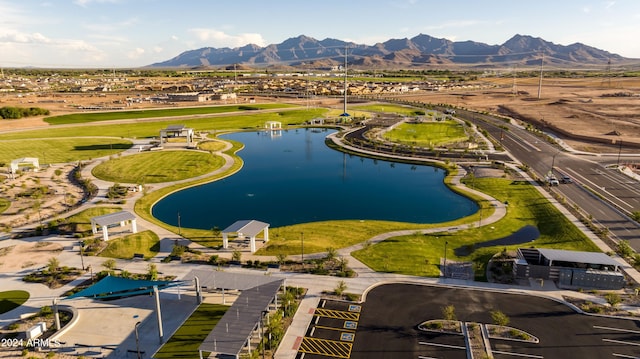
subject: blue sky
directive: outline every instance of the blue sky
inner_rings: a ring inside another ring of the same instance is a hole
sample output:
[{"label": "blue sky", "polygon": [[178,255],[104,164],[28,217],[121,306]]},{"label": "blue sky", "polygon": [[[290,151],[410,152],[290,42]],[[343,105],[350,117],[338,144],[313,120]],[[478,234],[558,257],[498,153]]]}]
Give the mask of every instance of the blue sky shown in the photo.
[{"label": "blue sky", "polygon": [[184,51],[205,47],[236,47],[252,43],[263,46],[303,34],[317,39],[332,38],[370,45],[393,38],[410,38],[422,33],[455,41],[471,40],[491,44],[501,44],[516,34],[529,35],[564,45],[579,42],[627,57],[640,58],[640,0],[634,0],[541,0],[537,1],[495,0],[329,0],[318,1],[298,0],[225,0],[0,0],[0,67],[38,66],[43,67],[137,67],[170,59]]}]

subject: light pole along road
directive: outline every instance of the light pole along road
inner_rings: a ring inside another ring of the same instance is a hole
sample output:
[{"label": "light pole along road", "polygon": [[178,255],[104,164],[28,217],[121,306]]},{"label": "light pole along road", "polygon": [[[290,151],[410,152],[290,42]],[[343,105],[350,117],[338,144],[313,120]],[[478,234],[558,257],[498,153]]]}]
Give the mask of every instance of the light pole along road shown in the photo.
[{"label": "light pole along road", "polygon": [[[612,237],[627,241],[635,251],[640,252],[640,225],[629,217],[630,212],[640,211],[640,182],[605,166],[619,162],[618,151],[608,156],[577,154],[563,151],[558,145],[550,144],[543,138],[527,130],[491,116],[457,109],[457,116],[474,123],[484,129],[516,159],[529,167],[542,179],[554,165],[555,176],[567,175],[572,178],[574,183],[564,184],[554,188],[571,203],[575,204],[591,216],[593,222],[607,228]],[[624,158],[640,161],[640,156]]]}]

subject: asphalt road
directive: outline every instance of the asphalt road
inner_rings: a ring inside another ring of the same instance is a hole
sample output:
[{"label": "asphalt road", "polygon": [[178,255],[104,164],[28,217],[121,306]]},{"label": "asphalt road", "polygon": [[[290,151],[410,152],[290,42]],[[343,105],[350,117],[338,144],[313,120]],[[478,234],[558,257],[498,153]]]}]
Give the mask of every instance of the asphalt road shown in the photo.
[{"label": "asphalt road", "polygon": [[[640,251],[640,225],[629,218],[628,214],[640,210],[640,183],[614,170],[606,168],[607,164],[617,163],[617,156],[600,156],[576,154],[566,152],[556,145],[550,144],[531,132],[490,116],[459,110],[457,116],[475,123],[489,132],[514,158],[527,165],[542,179],[553,167],[556,178],[566,174],[572,178],[574,183],[562,185],[553,188],[571,203],[575,204],[591,215],[594,221],[608,228],[611,235],[623,240],[627,240],[634,250]],[[640,161],[640,156],[624,158]]]},{"label": "asphalt road", "polygon": [[352,359],[376,359],[380,358],[413,359],[418,357],[463,359],[467,357],[463,336],[443,334],[429,334],[416,329],[421,322],[432,319],[443,319],[442,307],[453,304],[458,320],[492,325],[491,310],[500,310],[510,318],[509,326],[523,330],[540,339],[539,344],[491,339],[490,344],[495,358],[529,357],[534,358],[585,358],[640,357],[640,322],[636,321],[578,314],[565,305],[550,299],[532,296],[467,289],[460,289],[403,284],[389,284],[374,288],[368,295],[362,309],[350,357]]}]

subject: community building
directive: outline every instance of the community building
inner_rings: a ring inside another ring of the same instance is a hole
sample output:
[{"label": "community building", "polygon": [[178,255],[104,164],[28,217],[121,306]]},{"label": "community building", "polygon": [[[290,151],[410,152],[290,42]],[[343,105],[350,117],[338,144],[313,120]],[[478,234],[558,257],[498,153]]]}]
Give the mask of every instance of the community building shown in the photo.
[{"label": "community building", "polygon": [[620,264],[615,260],[604,253],[535,248],[519,248],[517,252],[517,257],[514,267],[514,273],[517,278],[530,278],[545,279],[557,281],[559,287],[568,288],[587,288],[616,290],[621,288],[625,285],[624,275],[620,271]]}]

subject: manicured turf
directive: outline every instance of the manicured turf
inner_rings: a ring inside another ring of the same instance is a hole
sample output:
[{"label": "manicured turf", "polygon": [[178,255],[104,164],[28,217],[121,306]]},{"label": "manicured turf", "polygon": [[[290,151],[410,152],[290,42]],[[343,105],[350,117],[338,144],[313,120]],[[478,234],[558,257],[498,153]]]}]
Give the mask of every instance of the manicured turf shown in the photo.
[{"label": "manicured turf", "polygon": [[[530,184],[526,182],[501,179],[475,178],[475,187],[501,201],[509,201],[507,216],[496,223],[478,228],[454,232],[439,233],[431,235],[415,235],[395,237],[353,253],[355,257],[377,271],[427,276],[438,276],[440,259],[444,256],[445,241],[447,243],[447,260],[471,261],[475,263],[477,277],[483,277],[486,265],[491,256],[505,248],[512,249],[531,246],[583,251],[598,251],[597,247]],[[500,245],[482,247],[482,243],[510,235],[526,225],[535,225],[541,233],[540,238],[532,242],[508,246]]]},{"label": "manicured turf", "polygon": [[[224,178],[233,174],[240,170],[243,165],[242,159],[238,156],[234,154],[245,146],[241,143],[236,141],[224,140],[232,144],[232,148],[225,152],[234,158],[234,163],[228,171],[204,178],[186,183],[169,186],[150,193],[144,196],[135,203],[135,213],[146,220],[161,226],[178,234],[178,228],[160,221],[151,215],[152,205],[165,196],[184,187],[205,183]],[[182,228],[181,235],[207,247],[214,247],[220,245],[222,242],[221,238],[214,238],[212,231],[198,229]]]},{"label": "manicured turf", "polygon": [[113,207],[105,207],[100,206],[96,207],[92,207],[66,218],[61,226],[65,227],[68,232],[76,233],[81,233],[83,232],[89,234],[91,233],[91,218],[94,217],[116,212],[122,210],[121,208]]},{"label": "manicured turf", "polygon": [[219,156],[204,152],[182,150],[148,152],[111,159],[93,168],[92,174],[98,178],[108,181],[120,183],[156,183],[176,181],[196,177],[213,171],[219,168],[224,164],[224,160]]},{"label": "manicured turf", "polygon": [[445,145],[451,143],[455,143],[468,140],[468,137],[465,132],[462,124],[451,120],[439,122],[430,122],[414,124],[410,123],[403,123],[399,125],[392,130],[384,134],[385,139],[394,142],[410,145],[416,145],[422,147],[431,147]]},{"label": "manicured turf", "polygon": [[205,118],[183,119],[169,119],[160,121],[146,121],[130,123],[106,124],[99,124],[88,126],[52,127],[45,129],[7,133],[0,134],[0,140],[67,137],[96,136],[102,136],[134,138],[145,138],[158,137],[161,130],[170,125],[179,124],[192,128],[196,131],[219,131],[243,129],[263,129],[266,121],[278,121],[285,125],[293,124],[298,125],[315,118],[324,116],[326,109],[293,110],[283,109],[283,111],[254,114],[249,113]]},{"label": "manicured turf", "polygon": [[226,145],[226,143],[221,141],[205,141],[207,142],[202,142],[198,144],[198,149],[206,151],[209,151],[214,152],[222,150]]},{"label": "manicured turf", "polygon": [[10,201],[4,198],[0,198],[0,213],[2,213],[8,209],[10,207],[11,203]]},{"label": "manicured turf", "polygon": [[30,296],[28,292],[20,290],[12,290],[8,291],[4,291],[0,292],[0,314],[3,314],[12,310],[18,307],[24,303],[28,300]]},{"label": "manicured turf", "polygon": [[236,105],[222,106],[181,108],[165,109],[141,110],[127,111],[93,112],[79,113],[45,118],[46,122],[53,125],[83,123],[90,122],[114,120],[150,118],[180,116],[184,116],[210,114],[216,114],[243,111],[250,111],[291,107],[293,105],[279,104],[253,104],[249,105]]},{"label": "manicured turf", "polygon": [[5,140],[0,141],[0,162],[8,163],[14,159],[26,157],[34,157],[38,158],[41,164],[74,162],[80,160],[86,160],[114,154],[130,148],[133,144],[129,141],[117,138],[43,138],[39,139]]},{"label": "manicured turf", "polygon": [[132,234],[120,238],[109,240],[107,246],[98,256],[105,257],[127,259],[133,258],[134,254],[143,254],[145,259],[151,258],[157,255],[160,249],[159,237],[153,232],[149,230]]},{"label": "manicured turf", "polygon": [[387,113],[394,113],[409,116],[415,116],[419,113],[425,112],[425,110],[413,107],[403,106],[387,103],[381,103],[377,104],[358,106],[351,107],[356,110]]},{"label": "manicured turf", "polygon": [[198,349],[204,340],[222,317],[229,307],[224,305],[216,304],[202,303],[185,322],[160,349],[153,357],[158,359],[171,358],[189,358],[196,359],[200,358]]}]

